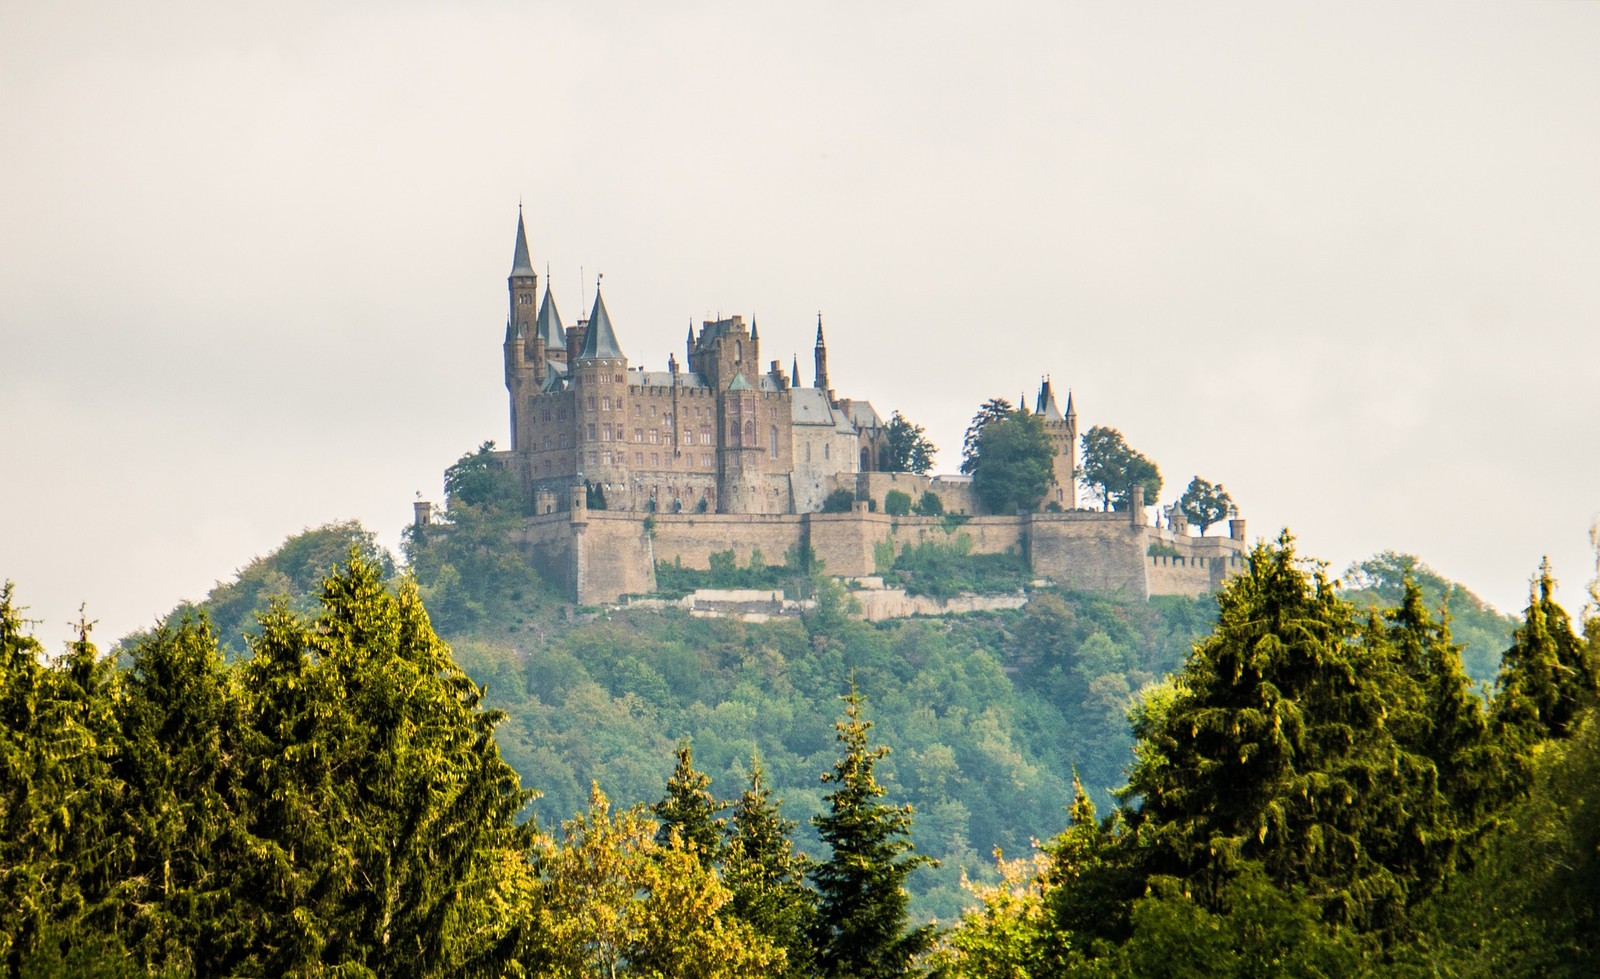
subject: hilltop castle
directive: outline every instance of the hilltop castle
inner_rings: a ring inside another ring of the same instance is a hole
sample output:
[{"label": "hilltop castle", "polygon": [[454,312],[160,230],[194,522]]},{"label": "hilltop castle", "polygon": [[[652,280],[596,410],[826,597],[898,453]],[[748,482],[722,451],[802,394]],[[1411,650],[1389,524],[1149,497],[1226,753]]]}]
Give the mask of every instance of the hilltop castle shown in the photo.
[{"label": "hilltop castle", "polygon": [[[777,359],[762,367],[758,326],[738,315],[704,322],[698,334],[689,328],[683,363],[670,354],[665,372],[631,368],[598,287],[589,317],[564,327],[548,282],[540,298],[520,212],[509,284],[510,309],[504,343],[505,382],[510,398],[511,442],[506,462],[519,474],[540,515],[566,508],[571,486],[586,485],[589,499],[604,497],[607,510],[736,514],[801,514],[819,511],[827,494],[841,487],[856,492],[858,475],[887,468],[887,424],[868,401],[839,397],[830,386],[822,318],[818,316],[811,387],[803,387],[797,358],[787,373]],[[1036,402],[1057,451],[1048,501],[1058,509],[1073,509],[1076,417],[1069,394],[1065,415],[1045,380]],[[943,492],[957,497],[955,511],[970,512],[964,482],[944,480]]]},{"label": "hilltop castle", "polygon": [[[518,535],[534,564],[582,604],[653,592],[658,561],[706,568],[713,553],[732,551],[741,563],[758,550],[772,559],[807,548],[836,576],[870,576],[908,544],[958,541],[975,553],[1017,552],[1027,556],[1036,574],[1080,590],[1135,595],[1204,593],[1239,565],[1245,522],[1233,519],[1228,537],[1193,538],[1182,525],[1151,526],[1137,490],[1129,512],[1078,510],[1075,489],[1077,417],[1070,393],[1063,413],[1048,379],[1042,382],[1034,404],[1054,447],[1052,480],[1034,513],[987,516],[967,478],[888,472],[888,425],[868,401],[838,396],[830,385],[823,322],[818,316],[811,386],[803,386],[797,358],[787,373],[776,359],[762,367],[758,326],[738,316],[720,317],[688,331],[683,363],[671,354],[664,372],[631,367],[598,287],[588,316],[564,326],[548,281],[541,297],[520,210],[508,287],[510,306],[503,347],[504,376],[510,404],[510,444],[495,460],[520,478],[530,514]],[[956,520],[875,512],[891,489],[917,499],[931,491]],[[843,489],[857,501],[849,513],[821,513],[824,500]],[[428,520],[427,504],[418,504],[418,522]]]}]

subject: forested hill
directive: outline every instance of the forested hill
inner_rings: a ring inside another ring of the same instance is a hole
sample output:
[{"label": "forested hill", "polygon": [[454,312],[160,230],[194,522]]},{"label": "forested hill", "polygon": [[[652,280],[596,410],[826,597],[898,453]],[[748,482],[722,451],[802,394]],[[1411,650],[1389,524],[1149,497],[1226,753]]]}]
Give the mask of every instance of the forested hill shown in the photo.
[{"label": "forested hill", "polygon": [[[713,795],[731,800],[745,787],[753,757],[759,757],[803,848],[817,852],[809,818],[819,812],[824,788],[818,779],[833,760],[838,699],[855,677],[881,743],[893,749],[879,769],[894,801],[912,804],[917,847],[941,863],[910,878],[916,916],[949,919],[972,900],[959,880],[993,878],[993,850],[1019,855],[1065,828],[1075,772],[1102,809],[1125,779],[1133,739],[1126,716],[1135,694],[1181,666],[1193,643],[1213,628],[1214,601],[1173,598],[1131,603],[1042,590],[1021,611],[866,625],[829,606],[805,618],[760,625],[659,613],[578,611],[549,593],[504,541],[504,518],[492,507],[457,506],[451,536],[408,541],[409,556],[431,618],[465,671],[487,689],[486,704],[507,712],[496,734],[503,755],[541,796],[533,805],[540,824],[550,828],[584,809],[594,781],[622,806],[661,799],[677,742],[692,738],[696,767],[710,775]],[[296,535],[272,554],[252,561],[200,603],[232,658],[246,658],[256,613],[277,597],[303,613],[315,608],[321,575],[356,548],[391,572],[395,565],[357,524],[335,524]],[[1364,603],[1392,603],[1404,573],[1421,579],[1434,604],[1448,596],[1458,632],[1473,640],[1469,658],[1490,678],[1514,624],[1405,556],[1381,555],[1355,569],[1366,588],[1353,594]]]}]

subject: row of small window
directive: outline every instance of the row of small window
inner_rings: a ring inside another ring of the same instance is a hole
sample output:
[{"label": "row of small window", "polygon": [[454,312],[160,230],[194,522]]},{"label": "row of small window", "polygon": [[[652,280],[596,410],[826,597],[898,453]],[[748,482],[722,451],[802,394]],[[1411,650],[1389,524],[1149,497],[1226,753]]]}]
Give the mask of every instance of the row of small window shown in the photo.
[{"label": "row of small window", "polygon": [[[589,466],[604,465],[622,465],[626,463],[626,452],[599,451],[586,453]],[[664,460],[667,469],[673,466],[673,458],[672,454],[649,453],[649,466],[653,468],[662,468]],[[714,453],[699,453],[698,462],[700,468],[709,470],[715,466]],[[641,468],[645,466],[646,453],[634,452],[634,465]],[[696,461],[694,454],[689,454],[684,457],[687,465],[693,466]],[[543,472],[542,463],[538,471]]]}]

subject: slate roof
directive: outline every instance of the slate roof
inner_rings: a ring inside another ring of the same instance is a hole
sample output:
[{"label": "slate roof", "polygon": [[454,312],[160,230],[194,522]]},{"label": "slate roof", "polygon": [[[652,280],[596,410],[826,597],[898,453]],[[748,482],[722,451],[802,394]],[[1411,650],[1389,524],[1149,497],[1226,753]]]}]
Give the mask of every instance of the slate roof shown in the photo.
[{"label": "slate roof", "polygon": [[578,356],[577,360],[618,359],[625,359],[621,350],[604,304],[602,295],[597,288],[595,303],[589,318],[583,349]]},{"label": "slate roof", "polygon": [[564,329],[548,283],[537,316],[534,337],[543,339],[547,349],[565,347],[566,342]]},{"label": "slate roof", "polygon": [[522,213],[519,209],[513,265],[510,276],[531,276],[535,275],[530,259]]}]

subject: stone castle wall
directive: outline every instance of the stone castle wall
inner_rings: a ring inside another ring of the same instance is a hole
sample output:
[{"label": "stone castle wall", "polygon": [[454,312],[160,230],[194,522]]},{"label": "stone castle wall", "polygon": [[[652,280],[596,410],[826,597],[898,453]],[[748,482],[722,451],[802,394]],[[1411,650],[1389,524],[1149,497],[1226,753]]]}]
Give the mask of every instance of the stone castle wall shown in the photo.
[{"label": "stone castle wall", "polygon": [[[579,504],[570,510],[528,518],[519,535],[534,565],[581,604],[597,604],[654,591],[656,562],[672,562],[705,570],[713,553],[732,551],[742,567],[758,549],[768,564],[784,563],[786,556],[807,543],[831,576],[856,577],[878,574],[906,547],[929,541],[946,547],[962,542],[975,554],[1017,552],[1026,555],[1035,574],[1071,590],[1141,599],[1156,595],[1200,595],[1213,591],[1242,565],[1243,527],[1232,537],[1195,538],[1132,522],[1127,514],[1080,511],[973,518],[957,523],[934,517],[892,517],[859,504],[854,512],[838,514],[654,514],[589,510]],[[1176,554],[1150,555],[1151,545]]]}]

